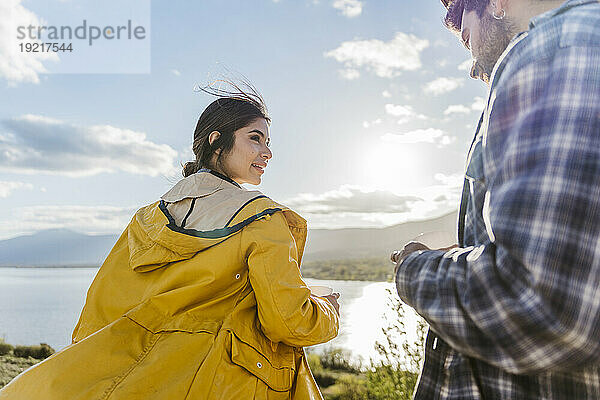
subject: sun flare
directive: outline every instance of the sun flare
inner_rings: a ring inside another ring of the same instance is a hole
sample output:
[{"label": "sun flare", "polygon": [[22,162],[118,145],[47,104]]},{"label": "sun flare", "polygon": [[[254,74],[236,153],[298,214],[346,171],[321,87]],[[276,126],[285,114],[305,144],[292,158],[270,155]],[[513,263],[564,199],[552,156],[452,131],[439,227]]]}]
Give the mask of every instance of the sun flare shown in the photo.
[{"label": "sun flare", "polygon": [[370,146],[367,150],[367,162],[362,170],[362,180],[375,189],[386,190],[399,193],[405,193],[412,188],[422,186],[421,182],[424,179],[422,166],[424,161],[423,156],[415,144],[398,144],[379,141]]}]

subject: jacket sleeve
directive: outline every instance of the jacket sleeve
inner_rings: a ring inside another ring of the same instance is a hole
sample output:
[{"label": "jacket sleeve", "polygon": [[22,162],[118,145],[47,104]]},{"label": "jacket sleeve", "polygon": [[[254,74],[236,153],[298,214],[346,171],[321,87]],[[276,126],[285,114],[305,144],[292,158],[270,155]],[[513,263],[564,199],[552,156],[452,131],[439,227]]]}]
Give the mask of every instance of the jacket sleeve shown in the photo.
[{"label": "jacket sleeve", "polygon": [[327,342],[337,336],[339,325],[339,318],[336,311],[328,301],[310,295],[310,291],[301,277],[298,262],[298,253],[294,239],[281,212],[277,212],[269,218],[256,221],[245,228],[242,233],[249,271],[249,278],[256,297],[259,319],[264,334],[273,342],[282,342],[292,346],[301,347]]},{"label": "jacket sleeve", "polygon": [[[486,188],[483,216],[489,239],[478,246],[452,250],[445,254],[439,250],[410,254],[397,270],[396,285],[400,297],[426,319],[436,333],[458,351],[483,360],[512,373],[525,374],[570,370],[600,362],[600,291],[600,192],[600,134],[600,80],[597,73],[600,50],[560,49],[552,63],[563,66],[552,73],[532,71],[533,64],[511,75],[506,86],[498,90],[490,119],[485,152]],[[533,83],[527,81],[533,78],[541,80]]]}]

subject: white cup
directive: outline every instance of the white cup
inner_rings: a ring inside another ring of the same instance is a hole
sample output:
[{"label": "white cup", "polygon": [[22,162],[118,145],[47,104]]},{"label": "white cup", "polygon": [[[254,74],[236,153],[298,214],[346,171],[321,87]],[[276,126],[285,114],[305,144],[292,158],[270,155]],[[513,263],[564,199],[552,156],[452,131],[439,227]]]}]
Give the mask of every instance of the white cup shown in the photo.
[{"label": "white cup", "polygon": [[410,241],[419,242],[425,245],[431,249],[435,249],[446,248],[454,245],[458,242],[454,234],[448,231],[432,231],[419,234],[419,235]]},{"label": "white cup", "polygon": [[310,285],[309,288],[311,292],[311,294],[316,296],[318,297],[322,297],[330,295],[333,293],[333,288],[328,286],[314,285]]},{"label": "white cup", "polygon": [[[457,244],[457,239],[456,241],[455,235],[448,231],[431,231],[429,232],[421,233],[409,242],[417,242],[421,243],[426,246],[431,250],[444,249],[448,248]],[[391,262],[395,264],[397,263],[403,250],[396,250],[391,253],[390,258]]]}]

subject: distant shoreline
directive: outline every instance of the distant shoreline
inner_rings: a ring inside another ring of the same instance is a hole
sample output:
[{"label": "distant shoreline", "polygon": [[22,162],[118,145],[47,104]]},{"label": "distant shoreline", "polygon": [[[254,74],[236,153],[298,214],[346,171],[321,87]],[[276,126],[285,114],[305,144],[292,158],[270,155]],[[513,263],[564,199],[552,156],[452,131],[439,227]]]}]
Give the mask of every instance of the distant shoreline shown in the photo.
[{"label": "distant shoreline", "polygon": [[[301,267],[301,272],[303,277],[323,280],[339,280],[358,281],[381,282],[393,282],[393,265],[384,257],[377,257],[375,258],[347,259],[343,260],[313,261],[304,262]],[[42,266],[30,265],[0,265],[0,268],[9,269],[44,269],[48,270],[57,269],[97,269],[101,267],[99,265],[46,265]]]}]

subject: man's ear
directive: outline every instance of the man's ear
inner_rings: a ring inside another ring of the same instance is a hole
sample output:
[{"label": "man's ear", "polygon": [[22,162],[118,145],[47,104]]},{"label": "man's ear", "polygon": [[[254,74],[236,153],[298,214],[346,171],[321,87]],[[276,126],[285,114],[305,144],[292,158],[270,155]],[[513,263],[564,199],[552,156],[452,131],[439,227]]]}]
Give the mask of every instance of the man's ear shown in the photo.
[{"label": "man's ear", "polygon": [[[209,144],[212,148],[213,143],[220,137],[221,133],[217,131],[213,131],[209,134],[208,139]],[[221,150],[219,149],[217,152],[218,152]]]},{"label": "man's ear", "polygon": [[492,0],[490,3],[491,10],[493,14],[494,15],[498,16],[505,15],[506,11],[506,9],[511,5],[507,4],[511,1],[507,0]]}]

